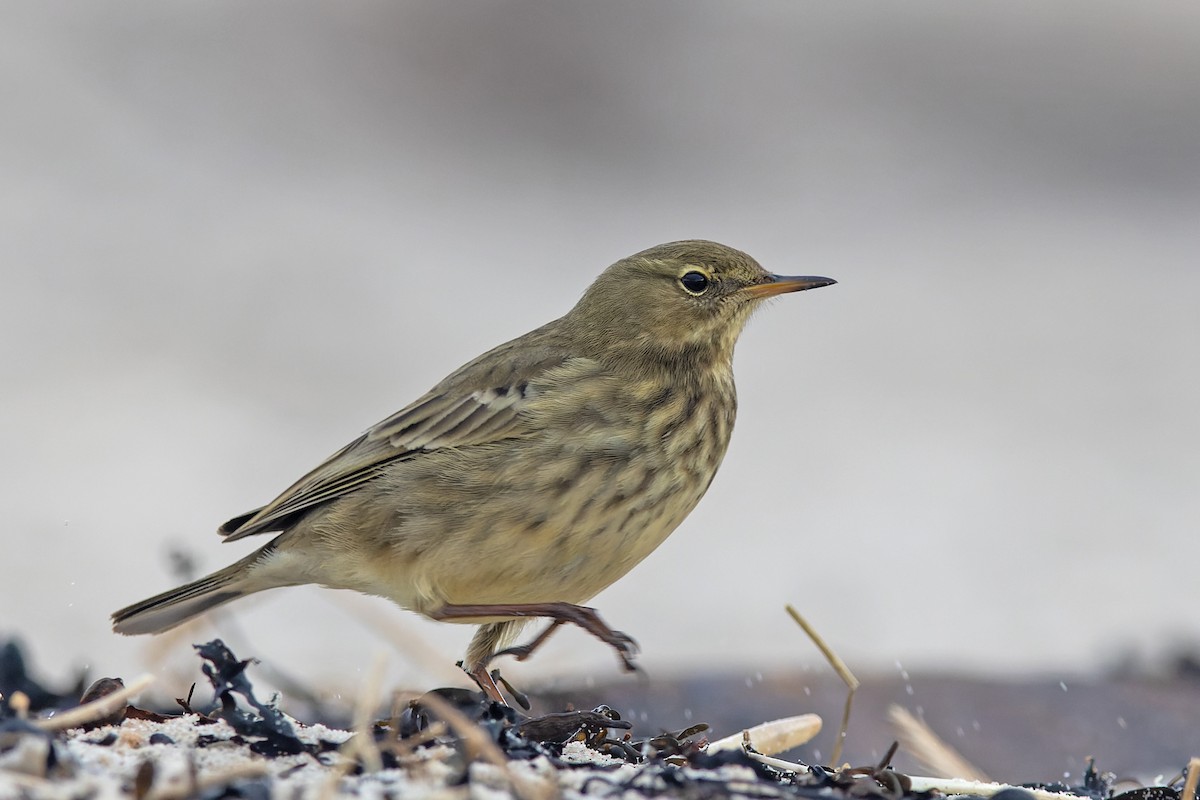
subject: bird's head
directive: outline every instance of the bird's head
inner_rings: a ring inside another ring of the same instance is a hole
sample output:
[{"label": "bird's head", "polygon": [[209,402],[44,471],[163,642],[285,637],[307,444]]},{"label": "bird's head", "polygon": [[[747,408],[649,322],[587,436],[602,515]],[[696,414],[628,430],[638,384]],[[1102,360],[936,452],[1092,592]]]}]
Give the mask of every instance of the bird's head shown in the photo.
[{"label": "bird's head", "polygon": [[708,363],[731,360],[734,346],[752,311],[769,297],[834,284],[830,278],[805,276],[780,276],[768,272],[746,253],[712,241],[688,240],[658,245],[616,262],[601,274],[566,318],[586,349],[623,358]]}]

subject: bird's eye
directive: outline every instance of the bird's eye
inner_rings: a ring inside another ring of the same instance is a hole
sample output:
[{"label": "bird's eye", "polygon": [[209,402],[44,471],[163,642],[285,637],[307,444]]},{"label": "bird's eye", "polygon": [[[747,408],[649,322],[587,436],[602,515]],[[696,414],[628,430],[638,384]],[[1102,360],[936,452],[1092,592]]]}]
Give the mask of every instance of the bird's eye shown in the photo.
[{"label": "bird's eye", "polygon": [[708,289],[710,281],[708,277],[702,273],[697,271],[689,271],[680,277],[679,281],[683,288],[692,295],[701,295]]}]

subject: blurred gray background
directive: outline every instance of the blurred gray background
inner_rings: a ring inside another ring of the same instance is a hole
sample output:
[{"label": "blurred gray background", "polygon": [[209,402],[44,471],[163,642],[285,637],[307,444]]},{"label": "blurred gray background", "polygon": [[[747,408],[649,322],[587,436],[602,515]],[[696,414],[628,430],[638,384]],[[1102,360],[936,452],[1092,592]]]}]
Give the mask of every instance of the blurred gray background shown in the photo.
[{"label": "blurred gray background", "polygon": [[[36,2],[0,6],[0,228],[1,506],[5,523],[0,633],[21,634],[49,673],[79,666],[129,677],[150,663],[196,670],[185,636],[162,651],[109,633],[108,612],[174,584],[167,553],[185,547],[205,571],[248,552],[247,542],[222,547],[213,529],[227,517],[266,501],[329,453],[481,351],[563,313],[607,263],[661,241],[702,236],[744,248],[774,272],[832,275],[839,286],[778,301],[751,322],[736,358],[742,410],[729,457],[705,501],[663,548],[595,601],[608,621],[638,637],[650,676],[709,669],[757,672],[823,663],[781,608],[794,602],[857,670],[944,669],[995,675],[1087,675],[1128,657],[1149,664],[1200,638],[1195,571],[1200,495],[1200,3],[1182,2],[557,2]],[[350,684],[383,651],[394,679],[421,686],[450,679],[470,631],[319,589],[281,590],[235,607],[237,630],[223,629],[240,653],[287,663],[308,680]],[[605,648],[572,630],[531,663],[505,669],[518,680],[613,678],[617,664]],[[434,653],[399,655],[363,616],[381,614]]]}]

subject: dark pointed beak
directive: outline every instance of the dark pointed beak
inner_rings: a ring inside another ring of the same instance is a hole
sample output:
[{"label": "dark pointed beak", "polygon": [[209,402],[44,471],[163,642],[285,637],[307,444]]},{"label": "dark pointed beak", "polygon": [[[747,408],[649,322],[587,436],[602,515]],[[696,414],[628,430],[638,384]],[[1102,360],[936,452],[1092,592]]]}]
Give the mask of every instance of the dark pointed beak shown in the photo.
[{"label": "dark pointed beak", "polygon": [[746,287],[742,291],[754,298],[761,299],[781,294],[802,291],[832,285],[838,282],[830,278],[815,276],[784,276],[771,274],[766,282]]}]

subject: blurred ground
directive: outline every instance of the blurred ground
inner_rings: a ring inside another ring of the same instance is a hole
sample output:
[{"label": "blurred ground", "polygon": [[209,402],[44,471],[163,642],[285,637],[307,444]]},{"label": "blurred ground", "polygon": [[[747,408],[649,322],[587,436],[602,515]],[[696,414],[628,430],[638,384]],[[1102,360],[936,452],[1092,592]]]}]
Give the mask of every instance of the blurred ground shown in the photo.
[{"label": "blurred ground", "polygon": [[[932,774],[903,735],[889,724],[889,706],[898,705],[924,721],[935,733],[990,779],[1006,782],[1079,782],[1091,758],[1099,772],[1112,774],[1121,782],[1160,786],[1171,781],[1200,749],[1195,721],[1200,711],[1200,684],[1194,655],[1182,655],[1153,674],[1142,671],[1116,672],[1068,682],[1044,677],[993,679],[925,672],[861,672],[840,763],[877,764],[895,739],[901,742],[893,763],[898,770],[915,775]],[[608,706],[630,723],[637,739],[707,723],[710,742],[769,720],[816,712],[825,722],[819,736],[785,757],[811,764],[829,764],[846,697],[846,686],[826,668],[747,673],[693,671],[683,676],[644,674],[552,687],[536,682],[518,687],[531,697],[530,716]],[[336,695],[327,687],[293,680],[304,673],[305,664],[284,664],[269,658],[250,661],[245,673],[260,701],[272,697],[280,709],[305,723],[350,728],[363,685]],[[0,641],[0,694],[9,699],[19,690],[29,696],[35,712],[74,706],[94,676],[66,676],[18,643]],[[186,697],[191,707],[202,712],[218,707],[194,652],[190,671],[165,677],[135,701],[139,707],[180,714],[178,697]],[[417,697],[428,688],[386,685],[375,700],[375,716],[384,720],[394,716],[393,690]],[[253,653],[239,652],[234,662]],[[128,685],[135,675],[122,675]],[[466,686],[462,677],[452,685]]]},{"label": "blurred ground", "polygon": [[[768,671],[809,652],[779,608],[795,602],[858,669],[891,665],[1009,675],[1050,672],[1071,681],[1124,657],[1149,658],[1196,637],[1200,590],[1182,566],[1195,560],[1200,502],[1200,370],[1196,370],[1200,287],[1200,4],[1162,1],[813,2],[376,2],[16,2],[0,7],[0,210],[0,373],[0,505],[5,515],[5,578],[0,584],[0,633],[24,633],[49,662],[125,674],[142,669],[146,645],[108,632],[109,611],[169,586],[168,549],[183,546],[208,570],[243,554],[211,533],[224,518],[267,500],[323,457],[482,350],[564,312],[605,264],[654,243],[684,237],[716,238],[747,250],[773,271],[832,275],[838,287],[777,303],[753,322],[737,354],[741,413],[732,448],[710,494],[671,542],[595,602],[614,625],[637,635],[653,675],[690,667]],[[382,644],[317,589],[280,592],[237,609],[250,651],[306,666],[311,681],[352,679]],[[513,678],[611,674],[610,654],[567,633]],[[450,664],[469,631],[421,623],[391,610]],[[395,664],[391,678],[418,686],[442,680],[428,662]],[[191,666],[184,642],[168,655]]]},{"label": "blurred ground", "polygon": [[[898,704],[925,720],[934,732],[995,781],[1018,782],[1079,780],[1091,756],[1099,770],[1148,784],[1159,784],[1179,773],[1200,747],[1195,721],[1200,711],[1200,683],[1185,678],[1107,677],[1067,683],[1043,678],[984,679],[929,673],[902,678],[894,675],[864,675],[853,704],[842,760],[855,765],[878,762],[898,735],[887,721],[888,706]],[[759,674],[748,678],[732,675],[612,683],[539,696],[548,710],[570,702],[583,709],[605,702],[629,719],[675,731],[698,722],[708,722],[717,738],[766,720],[806,713],[818,713],[825,723],[818,739],[788,755],[805,763],[827,763],[842,716],[846,688],[833,676],[792,673]],[[928,773],[902,745],[893,763],[898,770],[922,776]]]}]

